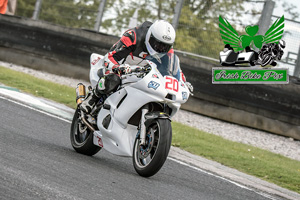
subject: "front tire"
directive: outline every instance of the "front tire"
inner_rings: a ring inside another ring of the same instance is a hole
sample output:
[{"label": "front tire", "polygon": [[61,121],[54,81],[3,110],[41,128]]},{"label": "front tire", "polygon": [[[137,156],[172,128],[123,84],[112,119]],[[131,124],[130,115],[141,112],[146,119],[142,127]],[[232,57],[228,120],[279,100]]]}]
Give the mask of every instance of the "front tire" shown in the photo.
[{"label": "front tire", "polygon": [[271,57],[273,56],[267,55],[262,59],[261,64],[261,66],[264,67],[270,64],[271,64],[273,58]]},{"label": "front tire", "polygon": [[139,175],[144,177],[148,177],[152,176],[158,172],[164,164],[169,152],[171,144],[172,136],[172,131],[171,124],[169,119],[154,119],[146,128],[146,145],[140,145],[140,141],[138,137],[135,141],[133,152],[133,164],[136,171]]},{"label": "front tire", "polygon": [[71,144],[75,151],[82,154],[86,155],[91,156],[95,154],[101,150],[101,147],[99,147],[93,144],[93,132],[87,128],[79,118],[80,114],[80,109],[76,109],[72,122],[71,127],[70,136]]}]

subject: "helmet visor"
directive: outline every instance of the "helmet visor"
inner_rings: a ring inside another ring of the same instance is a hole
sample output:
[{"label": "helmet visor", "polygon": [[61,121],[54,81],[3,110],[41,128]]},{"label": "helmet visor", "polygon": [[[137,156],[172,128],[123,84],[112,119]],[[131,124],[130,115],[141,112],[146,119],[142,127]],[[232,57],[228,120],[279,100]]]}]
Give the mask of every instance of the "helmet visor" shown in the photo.
[{"label": "helmet visor", "polygon": [[156,52],[161,53],[166,53],[170,50],[172,46],[171,44],[167,44],[162,42],[158,40],[151,34],[149,41],[149,42],[151,46]]}]

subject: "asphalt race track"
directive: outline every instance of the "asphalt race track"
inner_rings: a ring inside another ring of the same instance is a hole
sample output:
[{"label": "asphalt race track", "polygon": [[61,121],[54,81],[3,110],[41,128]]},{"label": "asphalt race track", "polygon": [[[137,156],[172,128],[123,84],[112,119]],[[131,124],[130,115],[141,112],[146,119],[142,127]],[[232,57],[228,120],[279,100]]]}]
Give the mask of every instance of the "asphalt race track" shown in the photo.
[{"label": "asphalt race track", "polygon": [[92,157],[86,156],[76,153],[71,146],[69,138],[70,121],[53,117],[13,102],[4,98],[0,98],[0,199],[90,199],[173,199],[233,200],[238,199],[242,200],[279,199],[262,194],[258,191],[250,190],[241,186],[181,164],[168,159],[163,167],[155,176],[148,178],[140,177],[134,170],[131,158],[117,157],[103,150]]}]

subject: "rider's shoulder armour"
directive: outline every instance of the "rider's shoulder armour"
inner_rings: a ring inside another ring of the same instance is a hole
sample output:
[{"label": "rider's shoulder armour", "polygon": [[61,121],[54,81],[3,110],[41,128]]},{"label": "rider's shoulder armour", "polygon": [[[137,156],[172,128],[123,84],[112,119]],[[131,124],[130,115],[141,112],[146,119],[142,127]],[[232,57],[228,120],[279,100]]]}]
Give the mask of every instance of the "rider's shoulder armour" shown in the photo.
[{"label": "rider's shoulder armour", "polygon": [[141,52],[147,52],[146,46],[145,44],[145,40],[147,32],[149,28],[153,23],[148,21],[146,21],[141,25],[139,26],[134,28],[133,30],[135,31],[136,35],[136,47],[134,51],[133,52],[133,56],[134,56],[141,57],[139,56]]}]

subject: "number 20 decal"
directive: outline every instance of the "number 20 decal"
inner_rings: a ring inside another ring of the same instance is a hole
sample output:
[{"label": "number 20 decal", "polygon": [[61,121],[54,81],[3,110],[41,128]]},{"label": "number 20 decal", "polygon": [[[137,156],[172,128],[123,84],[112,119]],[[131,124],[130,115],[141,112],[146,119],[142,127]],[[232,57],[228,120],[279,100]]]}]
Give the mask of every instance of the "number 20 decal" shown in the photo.
[{"label": "number 20 decal", "polygon": [[174,92],[178,92],[179,88],[179,84],[177,80],[177,79],[172,78],[167,76],[166,79],[166,83],[165,88],[171,90],[176,91]]}]

